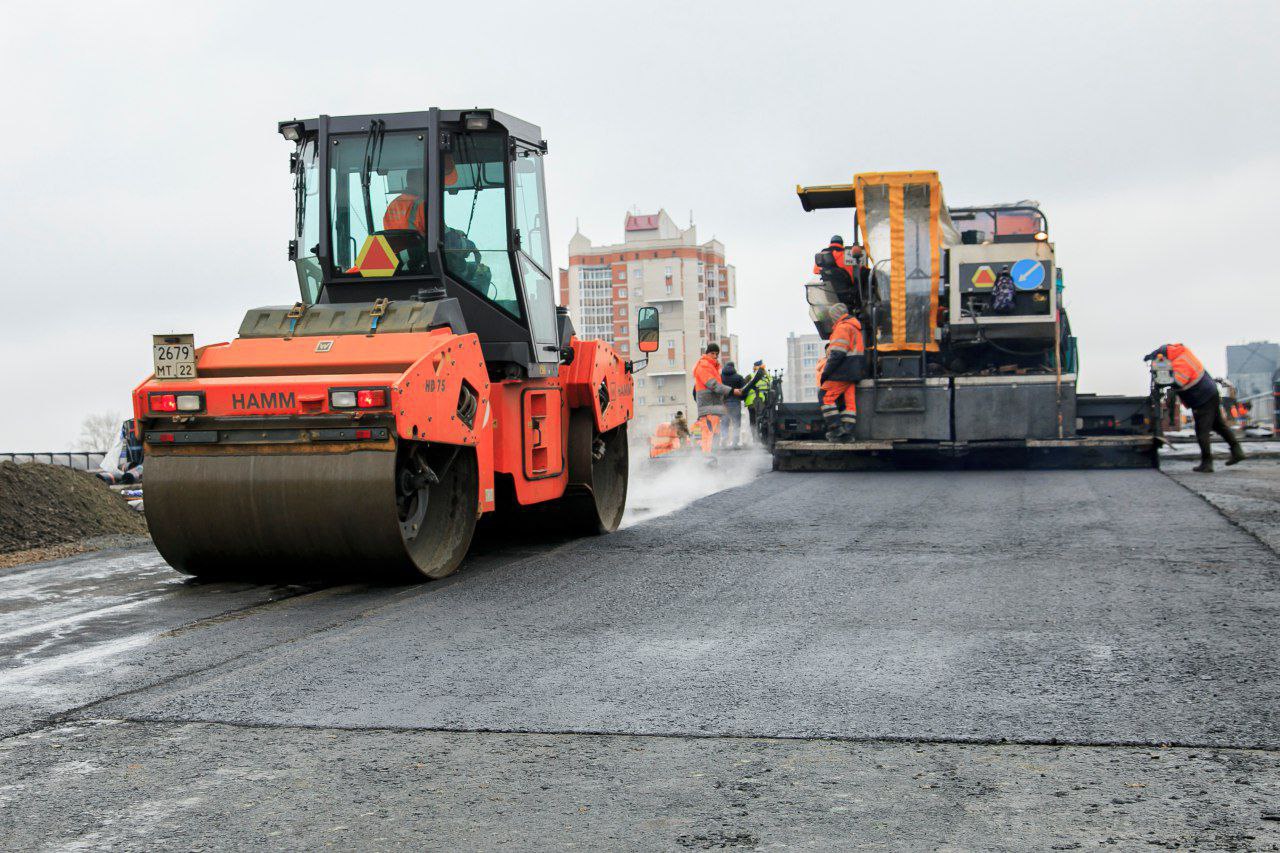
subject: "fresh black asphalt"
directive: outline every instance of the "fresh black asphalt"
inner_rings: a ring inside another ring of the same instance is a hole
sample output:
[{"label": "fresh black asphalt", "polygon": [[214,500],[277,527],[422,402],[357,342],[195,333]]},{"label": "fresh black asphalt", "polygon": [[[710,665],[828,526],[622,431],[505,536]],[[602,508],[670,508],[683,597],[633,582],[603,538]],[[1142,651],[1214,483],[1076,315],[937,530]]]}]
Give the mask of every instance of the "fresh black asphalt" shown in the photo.
[{"label": "fresh black asphalt", "polygon": [[12,850],[73,845],[105,849],[233,847],[494,848],[927,847],[1030,849],[1097,843],[1280,848],[1280,697],[1280,560],[1264,538],[1189,488],[1157,471],[768,474],[599,539],[488,541],[453,579],[418,587],[282,588],[197,584],[167,572],[149,550],[84,556],[0,575],[0,641],[14,658],[0,673],[1,838]]}]

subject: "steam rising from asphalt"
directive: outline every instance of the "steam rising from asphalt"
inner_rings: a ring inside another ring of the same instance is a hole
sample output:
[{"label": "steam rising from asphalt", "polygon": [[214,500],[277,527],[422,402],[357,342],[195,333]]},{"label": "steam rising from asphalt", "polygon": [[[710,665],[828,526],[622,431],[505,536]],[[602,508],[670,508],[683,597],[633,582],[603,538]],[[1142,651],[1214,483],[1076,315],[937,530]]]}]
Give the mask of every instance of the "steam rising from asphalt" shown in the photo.
[{"label": "steam rising from asphalt", "polygon": [[717,452],[714,464],[700,454],[683,455],[678,458],[665,457],[658,460],[647,459],[647,448],[633,449],[626,513],[621,526],[625,527],[681,509],[696,500],[719,491],[744,485],[771,467],[771,456],[758,445],[738,450]]}]

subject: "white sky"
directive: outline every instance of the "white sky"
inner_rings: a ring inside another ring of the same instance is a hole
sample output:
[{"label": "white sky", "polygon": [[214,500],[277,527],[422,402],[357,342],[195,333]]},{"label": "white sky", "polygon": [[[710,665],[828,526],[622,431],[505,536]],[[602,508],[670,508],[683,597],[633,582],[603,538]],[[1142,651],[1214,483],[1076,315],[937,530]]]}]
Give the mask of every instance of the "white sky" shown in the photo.
[{"label": "white sky", "polygon": [[938,168],[950,205],[1036,198],[1048,214],[1083,359],[1082,391],[1143,393],[1146,383],[1140,356],[1161,342],[1181,339],[1221,373],[1226,344],[1280,336],[1273,196],[1279,186],[1280,2],[1101,2],[651,3],[419,3],[78,3],[9,5],[0,32],[0,159],[0,303],[6,320],[0,342],[0,451],[71,447],[84,414],[112,410],[127,414],[130,389],[149,372],[152,332],[191,331],[204,343],[230,338],[248,307],[295,302],[298,289],[285,253],[293,216],[287,144],[274,132],[277,120],[317,115],[491,105],[540,125],[551,146],[547,164],[554,260],[562,266],[576,217],[594,241],[618,241],[626,209],[667,210],[682,224],[692,208],[701,239],[721,238],[738,272],[739,308],[730,315],[748,361],[760,355],[781,367],[786,333],[810,331],[801,290],[815,253],[833,232],[851,232],[848,212],[803,213],[794,195],[795,184],[847,181],[855,171]]}]

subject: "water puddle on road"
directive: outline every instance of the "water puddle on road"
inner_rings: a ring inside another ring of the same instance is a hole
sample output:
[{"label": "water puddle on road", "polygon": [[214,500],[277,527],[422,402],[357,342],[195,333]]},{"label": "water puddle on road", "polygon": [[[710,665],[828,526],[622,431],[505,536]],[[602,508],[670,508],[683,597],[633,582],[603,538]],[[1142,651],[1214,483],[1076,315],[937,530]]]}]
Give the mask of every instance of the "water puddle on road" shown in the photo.
[{"label": "water puddle on road", "polygon": [[626,527],[678,510],[699,499],[720,491],[744,485],[771,468],[771,456],[759,446],[730,451],[722,451],[710,460],[700,454],[682,456],[677,458],[665,457],[655,460],[633,453],[626,512],[621,527]]}]

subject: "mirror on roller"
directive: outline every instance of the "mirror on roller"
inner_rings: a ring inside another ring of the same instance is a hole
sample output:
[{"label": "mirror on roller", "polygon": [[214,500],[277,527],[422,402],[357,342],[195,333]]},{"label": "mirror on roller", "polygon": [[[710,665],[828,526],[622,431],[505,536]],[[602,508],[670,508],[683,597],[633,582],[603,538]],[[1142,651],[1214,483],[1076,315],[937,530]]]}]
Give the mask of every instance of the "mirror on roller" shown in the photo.
[{"label": "mirror on roller", "polygon": [[660,332],[659,327],[659,317],[657,309],[651,305],[638,309],[637,326],[637,340],[639,350],[644,353],[651,353],[656,351],[659,347]]}]

